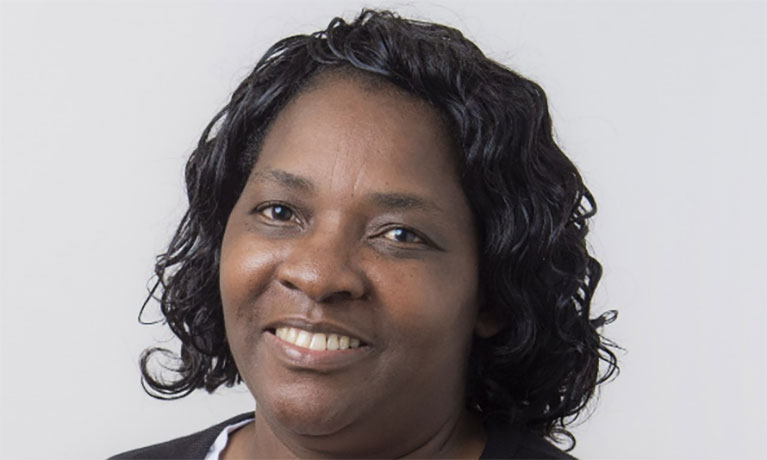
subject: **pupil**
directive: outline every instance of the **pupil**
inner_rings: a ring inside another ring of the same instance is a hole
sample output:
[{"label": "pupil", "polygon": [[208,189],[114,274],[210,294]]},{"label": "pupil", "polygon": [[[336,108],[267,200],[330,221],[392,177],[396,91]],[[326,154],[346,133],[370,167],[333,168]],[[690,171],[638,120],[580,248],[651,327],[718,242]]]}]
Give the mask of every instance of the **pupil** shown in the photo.
[{"label": "pupil", "polygon": [[396,229],[395,232],[395,239],[402,242],[407,242],[408,238],[407,237],[407,231],[403,229]]},{"label": "pupil", "polygon": [[279,220],[289,220],[291,216],[291,211],[285,207],[281,206],[275,206],[273,209],[273,217]]}]

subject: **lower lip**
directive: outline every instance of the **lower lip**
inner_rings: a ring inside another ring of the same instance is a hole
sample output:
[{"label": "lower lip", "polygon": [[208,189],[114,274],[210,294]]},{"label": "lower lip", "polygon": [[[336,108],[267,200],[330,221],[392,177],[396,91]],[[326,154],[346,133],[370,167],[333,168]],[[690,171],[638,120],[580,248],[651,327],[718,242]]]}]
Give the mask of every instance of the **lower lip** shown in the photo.
[{"label": "lower lip", "polygon": [[373,349],[366,345],[354,349],[338,350],[312,350],[294,345],[279,338],[271,332],[267,331],[263,333],[267,345],[277,358],[290,368],[328,372],[342,369],[356,364],[367,357]]}]

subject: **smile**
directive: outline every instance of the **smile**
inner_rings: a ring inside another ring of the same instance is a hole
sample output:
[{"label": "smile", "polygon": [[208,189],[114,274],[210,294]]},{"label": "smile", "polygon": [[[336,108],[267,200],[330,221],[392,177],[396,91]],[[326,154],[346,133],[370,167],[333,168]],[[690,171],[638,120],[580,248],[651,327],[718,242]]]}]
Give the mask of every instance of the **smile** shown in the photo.
[{"label": "smile", "polygon": [[356,365],[372,356],[373,350],[372,346],[356,337],[342,334],[338,330],[331,332],[327,330],[320,332],[284,325],[271,329],[267,329],[263,335],[267,349],[271,351],[273,357],[284,366],[293,370],[326,373],[340,371]]},{"label": "smile", "polygon": [[361,344],[361,340],[349,336],[331,333],[315,333],[301,329],[292,327],[280,327],[275,330],[275,335],[282,340],[301,348],[312,350],[321,351],[325,350],[330,351],[353,349],[358,348]]}]

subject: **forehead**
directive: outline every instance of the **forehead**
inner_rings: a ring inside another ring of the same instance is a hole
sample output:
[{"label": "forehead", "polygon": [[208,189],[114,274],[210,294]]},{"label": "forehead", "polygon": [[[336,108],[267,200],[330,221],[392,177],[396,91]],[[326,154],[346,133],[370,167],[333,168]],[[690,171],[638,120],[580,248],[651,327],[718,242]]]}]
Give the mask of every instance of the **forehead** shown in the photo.
[{"label": "forehead", "polygon": [[346,180],[355,182],[356,189],[365,185],[394,187],[405,185],[418,188],[436,188],[432,191],[460,191],[455,148],[445,123],[438,111],[426,102],[409,95],[386,82],[371,84],[368,78],[362,79],[352,76],[332,75],[319,78],[296,97],[280,112],[265,137],[254,171],[279,168],[300,175],[321,178],[341,185]]}]

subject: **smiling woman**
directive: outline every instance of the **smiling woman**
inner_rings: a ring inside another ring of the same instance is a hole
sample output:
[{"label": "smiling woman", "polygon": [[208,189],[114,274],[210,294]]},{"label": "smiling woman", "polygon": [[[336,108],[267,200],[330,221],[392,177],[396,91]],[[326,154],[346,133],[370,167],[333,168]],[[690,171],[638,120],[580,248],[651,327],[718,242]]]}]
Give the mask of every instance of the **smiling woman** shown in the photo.
[{"label": "smiling woman", "polygon": [[[478,313],[478,256],[471,210],[461,188],[449,134],[433,108],[408,95],[389,90],[367,89],[352,77],[332,71],[282,109],[265,137],[249,179],[228,219],[221,250],[220,287],[228,342],[240,374],[259,403],[256,430],[277,426],[304,439],[291,452],[302,457],[325,451],[333,456],[397,456],[409,451],[422,458],[439,451],[425,450],[438,432],[462,419],[467,359]],[[242,452],[252,457],[262,450]]]},{"label": "smiling woman", "polygon": [[283,458],[295,457],[556,458],[568,456],[543,439],[569,434],[564,426],[582,410],[597,386],[616,370],[615,357],[597,331],[610,316],[589,319],[590,300],[602,270],[585,248],[586,220],[594,214],[594,202],[574,166],[553,142],[545,95],[538,86],[490,60],[455,29],[400,18],[388,12],[365,11],[350,24],[335,18],[324,32],[287,38],[273,46],[210,124],[186,168],[190,207],[169,247],[156,266],[163,315],[183,344],[176,379],[167,382],[151,370],[154,357],[168,353],[152,347],[142,356],[142,372],[151,395],[180,398],[201,387],[211,392],[220,386],[245,382],[258,409],[185,438],[122,454],[116,458]]}]

